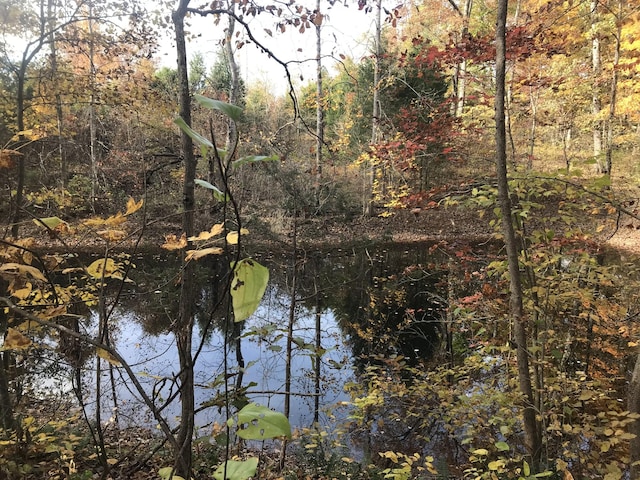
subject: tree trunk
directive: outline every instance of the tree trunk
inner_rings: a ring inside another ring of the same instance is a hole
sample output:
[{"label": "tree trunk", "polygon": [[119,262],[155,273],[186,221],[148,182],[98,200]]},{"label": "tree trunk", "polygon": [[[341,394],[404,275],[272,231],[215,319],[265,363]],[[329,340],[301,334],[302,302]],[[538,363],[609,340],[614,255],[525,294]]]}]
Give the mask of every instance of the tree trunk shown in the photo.
[{"label": "tree trunk", "polygon": [[[0,353],[0,427],[6,431],[14,430],[15,424],[13,404],[9,389],[9,381],[7,373],[8,358],[11,354],[9,350]],[[0,337],[4,338],[6,334],[8,325],[8,317],[3,308],[0,312]],[[3,279],[0,279],[0,291],[5,292],[7,284]]]},{"label": "tree trunk", "polygon": [[[381,44],[381,0],[376,0],[376,16],[375,23],[376,29],[374,41],[374,67],[373,90],[372,127],[371,145],[375,145],[378,141],[380,136],[380,102],[379,98],[380,78]],[[366,185],[363,206],[363,212],[365,216],[373,216],[375,212],[374,209],[374,195],[375,197],[374,186],[378,171],[376,160],[370,159],[369,174]]]},{"label": "tree trunk", "polygon": [[95,44],[93,24],[93,2],[88,2],[89,12],[88,26],[89,40],[89,64],[90,86],[89,111],[90,149],[91,177],[91,198],[90,202],[93,213],[96,213],[96,203],[98,195],[98,172],[97,149],[97,135],[96,112],[96,87]]},{"label": "tree trunk", "polygon": [[507,153],[505,115],[505,82],[506,60],[506,24],[508,0],[499,0],[497,14],[496,39],[496,90],[495,103],[496,139],[496,167],[502,225],[505,247],[507,253],[510,282],[510,307],[513,325],[514,339],[517,349],[518,382],[520,390],[524,397],[523,420],[525,436],[525,445],[532,460],[533,469],[538,469],[541,452],[541,439],[536,419],[535,401],[529,367],[527,323],[523,305],[523,295],[518,256],[518,244],[512,220],[512,211],[507,172]]},{"label": "tree trunk", "polygon": [[[630,480],[636,480],[640,479],[640,420],[635,420],[629,427],[629,432],[635,434],[635,438],[631,439],[630,444]],[[627,409],[632,413],[640,414],[640,353],[638,353],[629,388],[628,404]],[[637,463],[639,465],[633,465]]]},{"label": "tree trunk", "polygon": [[[456,96],[455,115],[458,119],[462,116],[464,109],[466,93],[466,83],[467,63],[466,58],[463,58],[456,67],[454,83],[456,87]],[[469,23],[471,15],[473,3],[473,0],[465,0],[462,11],[463,19],[462,17],[463,24],[461,32],[461,41],[466,43],[469,33]]]},{"label": "tree trunk", "polygon": [[[194,428],[194,370],[192,352],[194,314],[193,310],[195,295],[194,267],[193,262],[187,262],[183,268],[179,309],[175,332],[179,357],[180,369],[179,375],[181,399],[181,412],[180,423],[177,435],[177,442],[179,450],[175,452],[175,473],[184,478],[190,478],[192,465],[192,444]],[[184,22],[190,0],[180,0],[178,7],[171,16],[175,27],[179,84],[179,107],[180,115],[187,125],[191,126],[191,108]],[[187,237],[193,236],[194,228],[195,186],[196,161],[192,139],[183,131],[181,138],[184,167],[183,202],[183,230]]]},{"label": "tree trunk", "polygon": [[[240,77],[239,68],[235,59],[233,48],[233,35],[235,31],[235,19],[232,15],[228,15],[228,25],[225,36],[225,53],[230,71],[231,83],[229,86],[229,103],[235,105],[239,104],[240,94]],[[228,155],[232,155],[236,148],[237,138],[237,126],[234,120],[229,117],[227,125],[227,131],[226,148]],[[231,1],[229,7],[231,12],[235,12],[235,2]],[[227,162],[231,161],[231,158],[226,158]]]},{"label": "tree trunk", "polygon": [[[316,68],[317,72],[316,85],[316,147],[315,170],[315,206],[317,210],[320,206],[320,189],[322,173],[322,152],[324,141],[324,110],[323,87],[322,56],[322,38],[321,33],[322,21],[315,21],[316,39]],[[316,14],[320,16],[321,1],[317,0],[316,5]]]},{"label": "tree trunk", "polygon": [[598,169],[601,170],[601,162],[600,157],[602,153],[602,122],[599,117],[602,106],[600,97],[599,78],[601,74],[601,55],[600,51],[601,43],[597,26],[598,18],[597,12],[598,4],[598,0],[591,0],[590,8],[591,26],[591,49],[592,71],[592,99],[593,133],[593,155],[598,163]]},{"label": "tree trunk", "polygon": [[615,46],[610,90],[609,109],[607,121],[605,151],[605,160],[603,172],[611,176],[612,166],[613,140],[613,126],[616,114],[617,101],[618,69],[620,58],[622,23],[622,13],[623,8],[622,1],[618,1],[618,13],[615,19],[616,23]]},{"label": "tree trunk", "polygon": [[[13,209],[11,233],[13,238],[17,238],[19,234],[19,227],[24,199],[25,175],[26,177],[25,155],[18,155],[18,164],[17,181],[15,199]],[[20,147],[24,144],[24,136],[22,133],[25,129],[24,121],[25,103],[24,93],[25,85],[26,70],[28,63],[24,58],[17,74],[17,112],[16,114],[17,120],[18,135]]]}]

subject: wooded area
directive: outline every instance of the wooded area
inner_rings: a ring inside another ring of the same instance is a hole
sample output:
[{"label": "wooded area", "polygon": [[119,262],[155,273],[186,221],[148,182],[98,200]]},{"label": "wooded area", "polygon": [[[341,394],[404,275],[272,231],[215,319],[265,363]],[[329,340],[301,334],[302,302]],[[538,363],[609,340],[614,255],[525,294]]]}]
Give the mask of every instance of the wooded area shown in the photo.
[{"label": "wooded area", "polygon": [[[635,235],[631,235],[631,252],[609,248],[611,237],[638,230],[640,129],[640,3],[636,0],[543,1],[532,0],[427,0],[388,5],[384,0],[345,2],[350,15],[372,21],[368,51],[359,59],[324,47],[337,4],[318,0],[314,4],[215,0],[211,3],[86,0],[0,0],[0,171],[2,234],[0,242],[0,336],[0,478],[395,478],[640,479],[640,358],[637,354],[640,305]],[[422,225],[434,234],[411,246],[447,258],[373,278],[358,312],[342,307],[343,298],[323,299],[318,284],[303,277],[310,249],[342,246],[332,234],[339,225],[355,249]],[[170,299],[162,315],[171,321],[157,330],[170,335],[178,356],[174,372],[148,385],[115,345],[116,317],[135,276],[136,254],[179,256],[181,263],[157,292]],[[316,398],[320,396],[326,352],[320,337],[322,308],[347,314],[342,326],[364,366],[353,367],[358,381],[346,386],[352,399],[344,433],[322,430],[317,399],[314,427],[292,431],[290,423],[294,351],[303,351],[312,358]],[[244,322],[256,312],[270,282],[269,270],[251,256],[261,247],[287,257],[286,286],[291,296],[287,319],[279,319],[284,345],[284,412],[251,403],[252,382],[245,382],[241,338],[267,339],[265,331],[243,332]],[[48,418],[37,373],[49,353],[69,368],[77,418]],[[114,377],[121,376],[158,428],[126,452],[117,446],[118,413]],[[224,337],[224,366],[211,401],[198,405],[196,372],[208,334],[219,329]],[[271,39],[292,31],[301,37],[314,36],[314,79],[295,79],[285,52],[267,46]],[[239,56],[248,48],[259,50],[289,81],[285,95],[266,82],[246,83]],[[310,344],[294,336],[299,307],[314,298],[316,338]],[[202,435],[195,413],[215,406],[227,422]],[[380,348],[407,333],[428,342],[429,356],[399,347]],[[162,33],[172,31],[176,68],[160,65]],[[409,289],[421,282],[433,289],[423,304],[413,305]],[[220,44],[202,45],[198,31],[219,30]],[[115,414],[104,412],[100,398],[111,387]],[[469,224],[470,238],[459,238],[455,222]],[[208,298],[199,282],[205,278],[217,288]],[[273,441],[274,447],[253,448],[254,441]],[[177,403],[177,419],[165,412]],[[78,253],[94,254],[84,265]],[[344,446],[356,442],[358,455]]]}]

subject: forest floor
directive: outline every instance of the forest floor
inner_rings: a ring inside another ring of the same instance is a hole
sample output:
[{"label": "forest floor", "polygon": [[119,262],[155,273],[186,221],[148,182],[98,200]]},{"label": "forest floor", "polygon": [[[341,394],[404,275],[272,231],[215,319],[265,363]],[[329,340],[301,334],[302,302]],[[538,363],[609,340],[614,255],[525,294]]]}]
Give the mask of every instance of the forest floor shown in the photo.
[{"label": "forest floor", "polygon": [[[389,217],[376,216],[370,217],[358,216],[348,220],[338,217],[313,217],[301,221],[297,228],[298,245],[308,249],[324,249],[372,244],[407,244],[445,242],[450,245],[480,243],[492,240],[496,232],[490,221],[494,218],[492,213],[464,207],[439,207],[415,212],[407,209],[394,211]],[[583,230],[593,235],[595,241],[605,248],[610,248],[631,254],[640,254],[640,222],[624,215],[619,218],[615,215],[602,215],[585,219],[590,223],[583,226]],[[291,243],[292,234],[278,235],[258,229],[251,236],[249,243],[277,248]]]},{"label": "forest floor", "polygon": [[[477,244],[495,239],[495,228],[489,224],[494,217],[492,212],[461,206],[440,207],[416,210],[404,209],[393,210],[388,216],[373,216],[353,215],[348,218],[343,215],[322,215],[296,219],[295,234],[298,247],[308,250],[320,250],[338,248],[348,248],[366,245],[408,245],[422,243],[446,242],[451,246],[458,244]],[[600,245],[633,254],[640,254],[640,221],[623,214],[620,218],[615,215],[586,216],[583,230],[592,234]],[[293,218],[285,219],[286,226],[281,225],[282,219],[272,222],[268,219],[244,223],[251,233],[243,241],[250,250],[262,250],[267,249],[275,251],[292,248],[293,242]],[[112,249],[154,251],[164,242],[164,236],[168,230],[179,235],[180,226],[157,223],[145,229],[145,236],[140,244],[136,244],[136,235],[118,245],[112,245]],[[41,228],[28,221],[21,235],[34,237],[39,248],[44,250],[59,252],[63,244]],[[85,238],[81,246],[76,245],[79,251],[100,252],[105,248],[99,237],[92,241]]]}]

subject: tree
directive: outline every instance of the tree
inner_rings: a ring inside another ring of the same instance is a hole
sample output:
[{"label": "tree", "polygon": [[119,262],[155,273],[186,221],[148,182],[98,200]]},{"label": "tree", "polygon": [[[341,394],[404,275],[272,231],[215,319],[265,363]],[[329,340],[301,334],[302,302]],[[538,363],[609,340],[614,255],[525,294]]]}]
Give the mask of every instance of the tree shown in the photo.
[{"label": "tree", "polygon": [[519,386],[525,402],[523,409],[525,440],[527,450],[533,461],[534,469],[538,469],[542,451],[541,441],[529,368],[529,357],[527,327],[527,320],[523,305],[523,294],[517,241],[512,218],[512,201],[508,183],[506,130],[505,119],[506,25],[508,0],[499,0],[498,4],[496,30],[496,83],[495,106],[496,169],[499,197],[499,206],[501,214],[505,248],[507,253],[510,290],[510,311],[514,334],[514,339],[517,351],[518,377]]},{"label": "tree", "polygon": [[316,151],[315,174],[315,196],[316,208],[318,208],[320,203],[320,189],[322,177],[323,151],[323,146],[325,142],[324,130],[325,126],[324,113],[325,108],[324,104],[323,81],[322,52],[322,22],[321,5],[320,0],[316,1],[316,19],[315,23],[316,39],[316,134]]},{"label": "tree", "polygon": [[[373,103],[371,117],[372,121],[371,132],[371,145],[375,145],[380,140],[380,117],[381,113],[380,106],[380,98],[379,94],[380,88],[380,71],[382,55],[381,39],[382,35],[382,25],[381,20],[382,0],[376,0],[375,9],[375,30],[373,60],[373,82],[372,86],[373,92]],[[373,158],[370,162],[367,184],[364,191],[365,195],[363,201],[363,213],[366,217],[375,215],[374,206],[374,187],[378,172],[378,166]]]},{"label": "tree", "polygon": [[[195,290],[193,270],[194,266],[192,262],[185,262],[181,285],[178,316],[174,332],[176,338],[180,367],[181,416],[177,439],[178,451],[174,452],[176,474],[184,478],[190,478],[192,466],[192,446],[194,427],[194,377],[192,351],[194,318],[194,298]],[[191,95],[189,82],[185,30],[185,19],[190,0],[180,0],[172,15],[175,31],[179,88],[179,108],[180,116],[187,126],[191,126]],[[192,237],[194,233],[196,161],[192,138],[184,130],[181,134],[183,165],[184,163],[182,228],[186,238]]]}]

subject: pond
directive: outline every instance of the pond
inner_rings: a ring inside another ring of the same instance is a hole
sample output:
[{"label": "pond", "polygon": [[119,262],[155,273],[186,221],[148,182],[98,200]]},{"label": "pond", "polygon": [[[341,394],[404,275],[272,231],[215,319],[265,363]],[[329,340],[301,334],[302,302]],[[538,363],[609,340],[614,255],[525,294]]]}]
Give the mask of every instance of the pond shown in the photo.
[{"label": "pond", "polygon": [[[240,325],[229,321],[226,277],[229,261],[213,258],[199,262],[196,274],[199,284],[193,353],[196,358],[196,424],[203,436],[226,420],[225,398],[233,403],[249,400],[283,412],[287,393],[290,399],[289,420],[295,428],[311,427],[316,421],[325,429],[337,428],[349,415],[349,395],[345,391],[345,383],[358,382],[365,367],[380,358],[401,355],[411,362],[427,359],[439,348],[443,335],[442,320],[446,303],[446,257],[430,251],[429,244],[406,247],[314,252],[297,256],[294,269],[292,256],[255,253],[252,257],[270,270],[270,281],[264,298],[254,315]],[[174,335],[169,331],[178,311],[180,262],[174,255],[143,255],[131,260],[136,265],[129,274],[133,283],[115,299],[116,288],[109,290],[105,312],[109,312],[110,341],[133,369],[145,390],[173,426],[179,414],[179,396],[175,382],[179,367]],[[103,419],[125,426],[136,425],[154,426],[155,421],[121,368],[110,368],[104,361],[98,374],[95,355],[86,361],[75,381],[83,385],[83,400],[91,412],[95,412],[96,377],[100,378],[99,395]],[[81,328],[88,333],[97,333],[98,313],[93,310]],[[288,336],[291,336],[291,383],[286,383]]]}]

